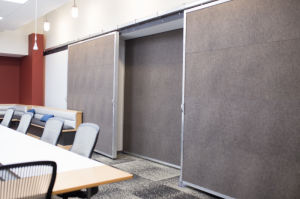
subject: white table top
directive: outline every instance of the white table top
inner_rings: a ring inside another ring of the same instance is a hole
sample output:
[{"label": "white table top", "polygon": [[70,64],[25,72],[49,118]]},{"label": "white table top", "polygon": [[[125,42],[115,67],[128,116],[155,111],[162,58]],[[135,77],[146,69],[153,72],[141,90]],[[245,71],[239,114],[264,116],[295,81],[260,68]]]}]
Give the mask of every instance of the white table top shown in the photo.
[{"label": "white table top", "polygon": [[4,165],[18,163],[36,161],[55,161],[57,164],[57,173],[63,172],[83,169],[101,166],[105,165],[104,164],[90,159],[76,154],[61,148],[39,140],[30,136],[20,133],[14,130],[0,125],[0,163]]}]

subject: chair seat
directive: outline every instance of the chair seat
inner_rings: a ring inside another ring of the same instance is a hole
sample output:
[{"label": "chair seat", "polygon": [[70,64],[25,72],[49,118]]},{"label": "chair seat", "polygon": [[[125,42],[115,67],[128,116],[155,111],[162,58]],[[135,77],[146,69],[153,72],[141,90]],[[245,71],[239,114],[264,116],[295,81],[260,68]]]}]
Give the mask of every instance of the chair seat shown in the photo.
[{"label": "chair seat", "polygon": [[[36,125],[45,127],[46,122],[43,122],[39,120],[41,119],[33,118],[31,122],[31,123]],[[63,130],[67,130],[74,129],[73,127],[66,125],[64,125],[63,128]]]}]

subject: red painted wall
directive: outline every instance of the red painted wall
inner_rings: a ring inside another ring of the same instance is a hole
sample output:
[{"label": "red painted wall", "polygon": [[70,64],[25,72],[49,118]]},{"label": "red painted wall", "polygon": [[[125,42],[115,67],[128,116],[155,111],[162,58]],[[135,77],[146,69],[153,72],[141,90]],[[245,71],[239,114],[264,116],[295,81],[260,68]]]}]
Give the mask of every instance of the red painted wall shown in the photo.
[{"label": "red painted wall", "polygon": [[20,104],[25,104],[30,105],[32,100],[32,90],[31,86],[32,82],[32,69],[31,65],[32,61],[32,54],[29,50],[29,55],[25,57],[22,57],[20,61],[20,78],[19,85],[20,91],[19,100]]},{"label": "red painted wall", "polygon": [[28,51],[29,55],[25,57],[21,58],[20,71],[20,81],[19,85],[20,91],[20,96],[19,98],[20,104],[40,105],[43,106],[44,104],[44,69],[43,62],[44,36],[37,33],[37,41],[38,49],[37,51],[33,50],[34,43],[35,39],[35,34],[30,34],[28,39],[29,43],[28,47],[29,47]]},{"label": "red painted wall", "polygon": [[15,104],[19,103],[19,74],[20,58],[4,57],[0,57],[0,83],[1,89],[0,100],[0,104]]},{"label": "red painted wall", "polygon": [[0,56],[0,83],[1,89],[0,100],[0,104],[16,104],[39,105],[44,106],[44,66],[43,62],[44,36],[39,34],[37,36],[37,42],[39,50],[35,51],[33,50],[35,34],[28,35],[29,46],[28,53],[29,55],[21,58],[3,57]]},{"label": "red painted wall", "polygon": [[[32,55],[33,56],[32,63],[32,105],[39,105],[44,106],[44,59],[43,55],[44,45],[44,35],[37,35],[37,40],[38,48],[40,48],[36,51],[33,50]],[[32,44],[34,44],[34,39],[32,34]]]}]

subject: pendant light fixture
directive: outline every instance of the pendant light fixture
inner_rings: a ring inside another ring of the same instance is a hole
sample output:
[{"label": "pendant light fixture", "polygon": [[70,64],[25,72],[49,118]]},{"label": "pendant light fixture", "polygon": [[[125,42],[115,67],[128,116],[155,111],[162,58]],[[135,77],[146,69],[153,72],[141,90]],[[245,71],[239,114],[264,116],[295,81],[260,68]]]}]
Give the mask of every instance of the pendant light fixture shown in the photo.
[{"label": "pendant light fixture", "polygon": [[37,32],[36,34],[37,30],[37,0],[36,1],[36,11],[35,15],[36,13],[35,26],[35,43],[33,49],[34,50],[38,50],[37,41]]},{"label": "pendant light fixture", "polygon": [[76,5],[75,0],[74,0],[74,4],[72,8],[72,16],[73,18],[77,18],[78,16],[78,7]]},{"label": "pendant light fixture", "polygon": [[46,21],[44,23],[44,29],[45,31],[49,31],[50,29],[50,22],[48,22],[48,14],[46,14]]}]

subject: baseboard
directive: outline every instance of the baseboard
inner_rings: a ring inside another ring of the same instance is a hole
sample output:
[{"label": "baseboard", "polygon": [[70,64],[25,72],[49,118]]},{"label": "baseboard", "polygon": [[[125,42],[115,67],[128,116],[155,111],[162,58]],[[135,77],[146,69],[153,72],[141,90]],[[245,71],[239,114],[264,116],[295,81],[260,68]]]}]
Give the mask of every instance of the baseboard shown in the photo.
[{"label": "baseboard", "polygon": [[93,151],[95,152],[108,157],[115,160],[116,159],[118,158],[113,158],[113,156],[103,152],[96,150]]},{"label": "baseboard", "polygon": [[126,153],[130,155],[138,157],[144,159],[149,160],[153,162],[168,166],[179,169],[181,169],[181,168],[180,166],[169,163],[162,161],[151,158],[141,155],[133,153],[127,151],[123,151]]}]

